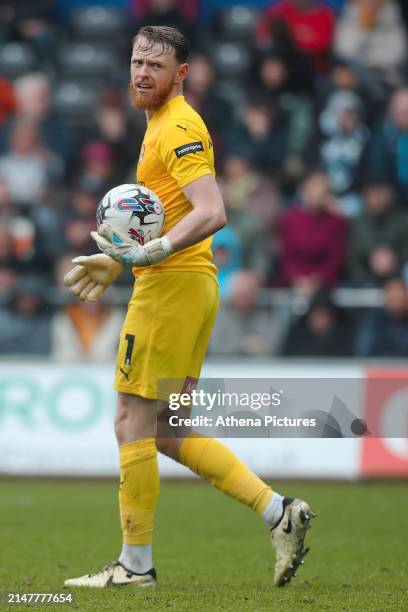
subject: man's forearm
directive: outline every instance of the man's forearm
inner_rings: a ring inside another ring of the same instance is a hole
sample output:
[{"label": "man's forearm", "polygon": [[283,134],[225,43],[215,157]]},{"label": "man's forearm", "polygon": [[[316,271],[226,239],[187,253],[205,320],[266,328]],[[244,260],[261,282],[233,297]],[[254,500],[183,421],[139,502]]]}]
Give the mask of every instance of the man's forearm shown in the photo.
[{"label": "man's forearm", "polygon": [[225,216],[221,211],[210,215],[207,210],[198,209],[194,209],[168,232],[167,235],[175,251],[179,251],[203,240],[214,233],[225,225],[226,221]]}]

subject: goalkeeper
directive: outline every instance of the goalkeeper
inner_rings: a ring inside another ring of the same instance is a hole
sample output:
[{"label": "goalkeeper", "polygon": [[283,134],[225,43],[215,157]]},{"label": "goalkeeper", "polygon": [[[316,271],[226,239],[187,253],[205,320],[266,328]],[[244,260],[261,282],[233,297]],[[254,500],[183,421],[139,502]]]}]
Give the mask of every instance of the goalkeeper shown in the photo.
[{"label": "goalkeeper", "polygon": [[[275,492],[238,460],[231,450],[219,442],[188,430],[182,436],[173,434],[170,426],[157,429],[158,383],[160,379],[185,380],[185,391],[197,382],[218,307],[218,285],[211,252],[211,235],[226,224],[224,205],[215,179],[213,145],[202,118],[186,103],[182,94],[183,82],[188,73],[188,44],[183,35],[171,27],[148,26],[141,29],[135,37],[131,61],[130,90],[133,106],[146,111],[147,127],[137,167],[137,182],[146,185],[158,195],[165,208],[165,234],[141,247],[103,224],[93,236],[102,253],[73,260],[77,264],[64,280],[74,294],[85,300],[97,300],[123,270],[123,264],[132,265],[137,279],[120,336],[115,382],[118,397],[115,429],[120,455],[120,476],[119,499],[123,544],[119,559],[96,573],[66,580],[68,586],[99,587],[122,585],[156,586],[156,576],[152,554],[152,539],[154,516],[159,493],[157,450],[178,461],[231,497],[245,504],[262,516],[271,531],[272,543],[276,550],[275,585],[282,586],[289,581],[305,555],[304,540],[312,514],[309,506],[301,500],[286,498]],[[164,407],[159,422],[163,423],[167,414]]]}]

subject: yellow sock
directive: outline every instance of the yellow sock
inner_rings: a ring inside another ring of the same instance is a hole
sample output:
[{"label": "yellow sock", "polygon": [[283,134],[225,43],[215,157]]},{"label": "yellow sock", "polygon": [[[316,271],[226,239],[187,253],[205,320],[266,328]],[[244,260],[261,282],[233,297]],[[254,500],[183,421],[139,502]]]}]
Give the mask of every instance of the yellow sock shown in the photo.
[{"label": "yellow sock", "polygon": [[180,448],[179,461],[198,475],[210,481],[212,485],[233,498],[245,504],[258,513],[262,515],[273,495],[273,490],[259,478],[246,466],[240,461],[230,449],[215,439],[204,437],[194,432],[184,440]]},{"label": "yellow sock", "polygon": [[132,545],[150,545],[152,541],[153,523],[159,492],[159,477],[156,442],[152,438],[132,442],[120,446],[120,477],[119,500],[121,523],[124,543]]}]

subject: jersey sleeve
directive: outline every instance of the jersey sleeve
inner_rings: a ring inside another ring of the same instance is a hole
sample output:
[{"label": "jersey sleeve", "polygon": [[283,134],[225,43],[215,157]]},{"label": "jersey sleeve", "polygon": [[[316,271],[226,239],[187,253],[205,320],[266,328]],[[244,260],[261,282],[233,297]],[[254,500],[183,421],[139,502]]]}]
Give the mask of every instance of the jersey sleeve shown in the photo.
[{"label": "jersey sleeve", "polygon": [[177,182],[181,189],[193,181],[203,176],[210,174],[214,175],[213,162],[212,143],[206,130],[196,125],[191,125],[186,122],[174,120],[172,120],[161,130],[156,144],[158,155],[165,165],[169,173]]}]

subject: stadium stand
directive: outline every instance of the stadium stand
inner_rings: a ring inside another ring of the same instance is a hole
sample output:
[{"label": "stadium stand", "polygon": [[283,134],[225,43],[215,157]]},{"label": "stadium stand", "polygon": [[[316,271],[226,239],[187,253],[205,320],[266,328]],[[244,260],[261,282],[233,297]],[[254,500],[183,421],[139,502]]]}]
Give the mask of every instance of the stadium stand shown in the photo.
[{"label": "stadium stand", "polygon": [[[132,180],[144,128],[144,115],[131,110],[127,101],[128,61],[132,37],[141,23],[167,23],[180,27],[192,39],[192,73],[184,94],[204,117],[214,140],[218,174],[230,219],[228,229],[216,237],[215,248],[224,300],[210,352],[214,355],[303,355],[342,356],[401,356],[408,349],[406,329],[408,317],[404,296],[408,290],[408,83],[406,3],[386,0],[369,13],[361,0],[291,0],[239,2],[126,0],[3,2],[0,11],[0,335],[6,339],[0,352],[67,356],[61,342],[70,334],[54,331],[80,315],[82,323],[91,314],[76,312],[69,294],[60,286],[60,269],[70,257],[93,250],[87,234],[93,222],[93,209],[106,188]],[[97,316],[116,322],[115,309],[127,302],[129,277],[108,292]],[[309,36],[300,40],[295,26],[307,5]],[[28,324],[43,329],[43,342],[34,342],[26,332]],[[313,175],[323,178],[309,186],[310,207],[304,206],[306,181]],[[78,333],[79,354],[85,355],[89,336]]]}]

